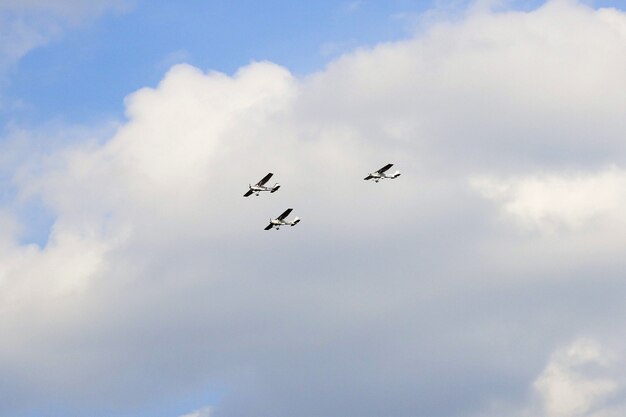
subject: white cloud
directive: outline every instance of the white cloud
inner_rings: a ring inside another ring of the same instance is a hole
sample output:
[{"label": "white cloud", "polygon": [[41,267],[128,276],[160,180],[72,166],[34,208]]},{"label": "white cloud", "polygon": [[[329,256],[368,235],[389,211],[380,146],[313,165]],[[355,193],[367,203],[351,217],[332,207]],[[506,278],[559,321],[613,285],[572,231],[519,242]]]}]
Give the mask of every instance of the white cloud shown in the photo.
[{"label": "white cloud", "polygon": [[618,225],[623,226],[626,207],[626,172],[614,165],[598,172],[586,173],[561,173],[529,175],[517,178],[503,179],[492,177],[482,177],[474,178],[471,183],[483,196],[498,203],[503,211],[525,227],[551,231],[562,228],[575,230],[609,223],[609,227],[614,228]]},{"label": "white cloud", "polygon": [[[140,89],[125,100],[127,120],[105,141],[91,140],[28,159],[13,178],[20,199],[39,198],[56,218],[46,247],[18,244],[16,219],[9,207],[0,218],[0,335],[0,376],[9,375],[12,404],[0,404],[0,413],[33,412],[61,402],[77,416],[95,409],[126,410],[199,387],[218,386],[227,394],[210,411],[218,416],[285,415],[475,415],[494,396],[522,397],[556,340],[593,330],[601,341],[623,328],[622,254],[608,253],[585,235],[576,237],[587,256],[533,236],[521,237],[492,220],[493,211],[467,187],[468,180],[489,173],[477,187],[512,216],[543,225],[552,221],[576,229],[604,216],[617,217],[622,207],[623,116],[615,104],[624,102],[624,13],[594,10],[572,3],[554,2],[531,13],[474,11],[460,21],[435,25],[413,39],[353,52],[306,79],[296,79],[286,69],[268,62],[252,63],[231,76],[177,64],[156,88]],[[577,395],[579,412],[593,412],[615,389],[615,377],[581,374],[575,359],[603,367],[593,348],[582,343],[579,352],[558,354],[535,384],[550,413],[566,412],[564,398]],[[274,195],[244,199],[245,186],[271,170],[283,187]],[[263,232],[267,219],[288,207],[304,220],[295,229]],[[363,175],[389,161],[404,173],[398,180],[381,184],[364,183]],[[604,228],[603,237],[622,239],[621,229]]]},{"label": "white cloud", "polygon": [[534,387],[541,397],[543,406],[542,415],[549,417],[562,417],[589,416],[592,410],[597,410],[599,405],[618,389],[617,381],[607,377],[587,375],[585,371],[585,366],[594,365],[603,369],[607,367],[610,361],[595,342],[587,340],[581,340],[566,349],[555,354],[546,368],[534,383]]},{"label": "white cloud", "polygon": [[[608,10],[594,12],[580,5],[563,2],[552,2],[535,12],[483,13],[472,14],[460,24],[438,24],[413,40],[380,45],[372,50],[360,51],[330,64],[329,70],[312,77],[311,106],[327,119],[337,118],[369,130],[373,129],[384,138],[410,141],[417,152],[427,155],[429,164],[442,163],[435,168],[443,172],[485,165],[504,170],[545,163],[573,162],[582,163],[594,158],[601,160],[624,150],[619,138],[624,128],[623,118],[619,110],[625,99],[626,81],[622,75],[626,66],[626,58],[619,52],[624,42],[625,21],[621,12]],[[336,98],[331,104],[316,102],[331,94]],[[375,114],[368,125],[363,119],[362,114]],[[381,129],[398,125],[397,133]]]},{"label": "white cloud", "polygon": [[547,364],[531,385],[533,398],[525,405],[518,407],[500,404],[491,406],[489,411],[476,414],[478,416],[491,416],[506,415],[514,417],[615,417],[623,415],[626,410],[626,402],[624,398],[626,387],[624,383],[623,362],[615,353],[602,348],[597,341],[582,337],[567,346],[553,352]]}]

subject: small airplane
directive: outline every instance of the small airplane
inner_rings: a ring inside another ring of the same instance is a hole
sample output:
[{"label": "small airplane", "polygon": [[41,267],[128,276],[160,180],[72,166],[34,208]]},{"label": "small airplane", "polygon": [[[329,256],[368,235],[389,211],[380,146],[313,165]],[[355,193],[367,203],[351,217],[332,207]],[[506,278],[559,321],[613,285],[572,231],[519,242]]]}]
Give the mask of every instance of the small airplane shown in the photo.
[{"label": "small airplane", "polygon": [[275,219],[270,219],[270,224],[263,230],[269,230],[276,226],[276,230],[279,230],[280,226],[285,225],[295,226],[296,224],[300,222],[300,218],[296,216],[292,222],[288,221],[284,219],[292,212],[293,208],[288,208],[279,216]]},{"label": "small airplane", "polygon": [[393,165],[394,164],[389,163],[380,169],[372,173],[370,173],[363,179],[365,180],[369,180],[373,179],[377,183],[382,179],[394,179],[400,176],[400,171],[396,171],[394,174],[390,175],[386,175],[385,172],[390,169]]},{"label": "small airplane", "polygon": [[276,192],[280,187],[280,184],[277,183],[272,187],[265,186],[265,184],[273,175],[273,173],[269,173],[258,182],[254,186],[249,184],[249,190],[244,194],[244,198],[256,193],[256,196],[259,196],[259,193],[263,191],[268,191],[272,193]]}]

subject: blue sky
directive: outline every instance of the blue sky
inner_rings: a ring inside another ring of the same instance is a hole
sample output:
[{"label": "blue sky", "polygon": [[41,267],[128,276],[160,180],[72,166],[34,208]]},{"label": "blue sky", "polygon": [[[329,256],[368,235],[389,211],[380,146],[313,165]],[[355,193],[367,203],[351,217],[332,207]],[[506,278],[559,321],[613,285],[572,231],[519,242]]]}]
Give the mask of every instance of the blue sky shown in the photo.
[{"label": "blue sky", "polygon": [[230,73],[253,60],[269,60],[285,66],[295,73],[303,75],[322,67],[333,57],[352,48],[400,38],[407,35],[411,22],[401,18],[400,14],[417,14],[432,6],[432,1],[399,0],[386,2],[367,2],[325,1],[302,3],[283,1],[194,1],[182,2],[154,1],[135,1],[126,12],[109,12],[91,23],[69,30],[45,46],[30,51],[11,72],[7,94],[11,99],[24,101],[27,105],[23,111],[4,112],[4,118],[33,123],[41,123],[49,119],[61,119],[68,123],[88,122],[101,118],[121,116],[123,98],[132,91],[147,85],[155,85],[172,63],[187,62],[204,69]]},{"label": "blue sky", "polygon": [[[485,8],[464,0],[316,1],[167,1],[129,0],[0,2],[0,166],[0,400],[0,415],[22,416],[235,417],[253,415],[311,417],[423,415],[453,417],[546,416],[621,417],[626,411],[626,344],[621,338],[626,288],[622,282],[626,202],[626,152],[623,127],[626,1],[597,0],[593,2],[520,0]],[[271,170],[283,186],[275,195],[242,200],[246,185]],[[287,205],[304,220],[297,226],[271,235],[259,233],[268,219]],[[361,177],[389,161],[403,172],[399,180],[372,188]]]}]

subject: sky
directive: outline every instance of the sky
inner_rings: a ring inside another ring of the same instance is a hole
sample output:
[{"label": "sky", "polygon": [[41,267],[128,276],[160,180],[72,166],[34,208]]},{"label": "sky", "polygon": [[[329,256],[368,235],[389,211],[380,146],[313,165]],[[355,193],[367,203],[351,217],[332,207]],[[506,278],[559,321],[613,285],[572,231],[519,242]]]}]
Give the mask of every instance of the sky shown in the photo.
[{"label": "sky", "polygon": [[[284,1],[0,0],[0,416],[305,417],[623,417],[626,413],[626,291],[624,251],[626,247],[626,1],[539,0],[323,1],[299,4]],[[243,199],[246,188],[270,171],[282,186],[276,193]],[[264,232],[267,221],[291,206],[302,220],[297,226]],[[398,179],[372,183],[362,178],[390,161],[402,174]]]}]

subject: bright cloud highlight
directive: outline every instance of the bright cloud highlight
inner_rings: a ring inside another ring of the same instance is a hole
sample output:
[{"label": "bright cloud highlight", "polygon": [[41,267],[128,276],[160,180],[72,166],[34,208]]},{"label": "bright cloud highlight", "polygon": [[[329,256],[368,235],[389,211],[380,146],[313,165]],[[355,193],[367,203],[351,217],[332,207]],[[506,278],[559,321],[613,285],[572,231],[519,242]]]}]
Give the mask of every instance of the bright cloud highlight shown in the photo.
[{"label": "bright cloud highlight", "polygon": [[560,228],[577,229],[588,227],[597,227],[603,222],[610,222],[612,227],[623,225],[626,206],[626,172],[613,166],[599,172],[589,173],[535,175],[507,180],[489,177],[472,179],[472,185],[486,197],[500,204],[503,211],[526,227],[552,230]]}]

